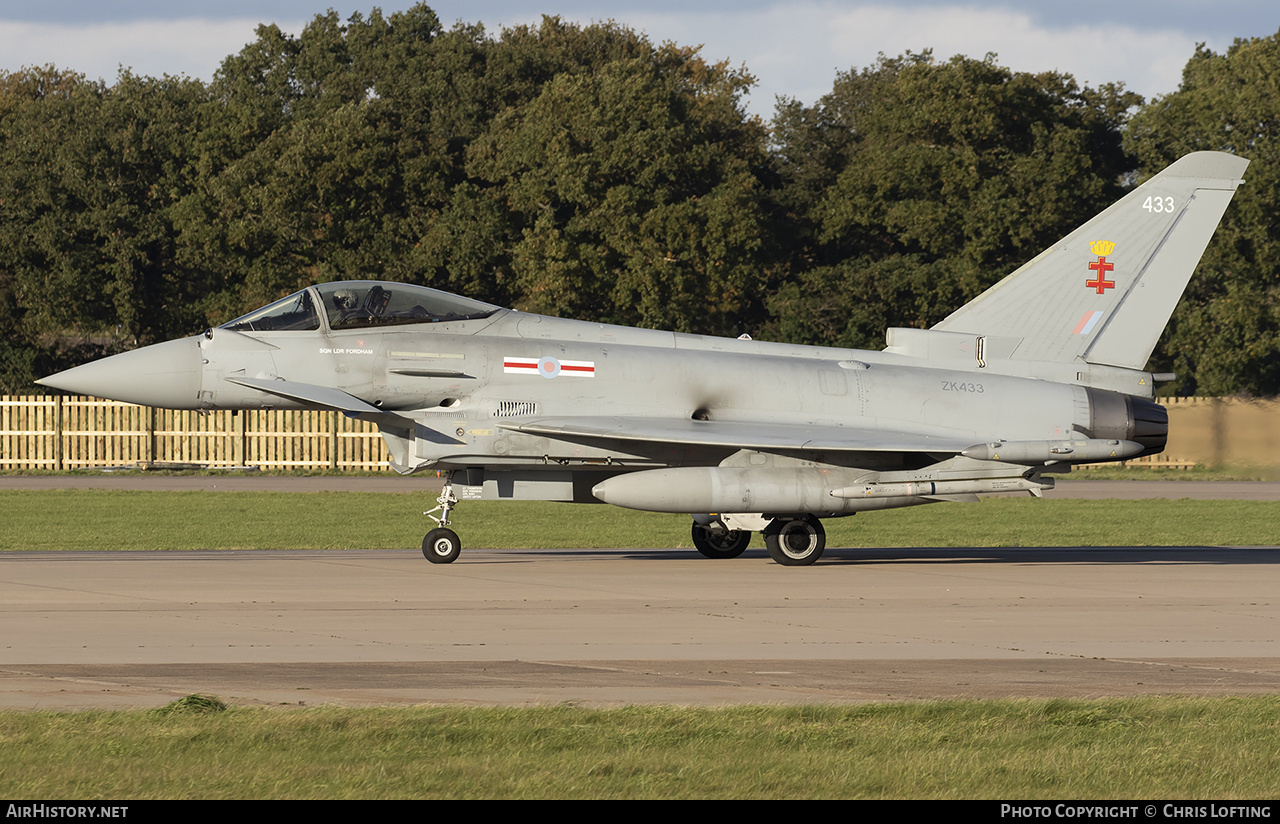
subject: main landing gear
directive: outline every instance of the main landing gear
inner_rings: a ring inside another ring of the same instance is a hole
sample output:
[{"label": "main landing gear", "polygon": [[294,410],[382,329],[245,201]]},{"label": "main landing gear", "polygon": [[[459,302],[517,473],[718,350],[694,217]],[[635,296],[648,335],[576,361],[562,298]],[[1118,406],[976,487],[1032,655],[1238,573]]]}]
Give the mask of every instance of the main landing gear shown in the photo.
[{"label": "main landing gear", "polygon": [[[774,518],[764,526],[763,532],[768,553],[775,562],[787,566],[801,566],[813,564],[821,557],[825,548],[825,532],[818,518],[812,515]],[[692,525],[692,541],[698,552],[709,558],[722,559],[735,558],[743,554],[750,542],[752,533],[749,529],[731,529],[719,520],[707,524],[696,519]]]},{"label": "main landing gear", "polygon": [[[436,521],[438,527],[427,533],[423,541],[422,552],[428,561],[438,564],[451,563],[459,557],[462,547],[460,539],[456,532],[448,528],[450,523],[449,516],[451,510],[458,501],[451,484],[452,472],[447,472],[444,477],[445,483],[440,495],[437,499],[437,507],[423,514]],[[436,517],[433,513],[440,511],[440,516]]]},{"label": "main landing gear", "polygon": [[708,558],[719,559],[736,558],[746,551],[751,539],[751,532],[744,530],[732,530],[724,529],[716,530],[709,526],[705,526],[695,521],[692,526],[692,541],[697,551]]},{"label": "main landing gear", "polygon": [[777,519],[770,523],[764,532],[767,551],[771,558],[779,564],[787,566],[800,566],[812,564],[820,558],[825,548],[825,532],[819,520],[811,514],[800,518],[790,519]]}]

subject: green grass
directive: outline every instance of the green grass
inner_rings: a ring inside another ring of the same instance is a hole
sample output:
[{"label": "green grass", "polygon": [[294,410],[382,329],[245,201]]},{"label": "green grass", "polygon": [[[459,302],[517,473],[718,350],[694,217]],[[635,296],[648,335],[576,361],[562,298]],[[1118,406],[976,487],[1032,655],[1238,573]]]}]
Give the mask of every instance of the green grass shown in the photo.
[{"label": "green grass", "polygon": [[[413,547],[433,524],[421,513],[435,505],[430,495],[402,493],[143,492],[102,490],[5,491],[0,491],[0,550],[359,549]],[[942,504],[825,520],[829,547],[1183,546],[1274,545],[1280,542],[1280,502],[1168,500],[1126,501],[1049,500],[1022,497],[986,500],[978,504]],[[468,548],[678,548],[691,546],[688,516],[637,512],[605,506],[526,502],[462,502],[453,523]]]},{"label": "green grass", "polygon": [[1280,790],[1280,697],[1227,699],[1151,698],[1097,701],[959,701],[826,707],[738,707],[712,710],[671,707],[475,709],[455,708],[80,712],[0,712],[0,797],[21,798],[1008,798],[1021,799],[1274,798]]}]

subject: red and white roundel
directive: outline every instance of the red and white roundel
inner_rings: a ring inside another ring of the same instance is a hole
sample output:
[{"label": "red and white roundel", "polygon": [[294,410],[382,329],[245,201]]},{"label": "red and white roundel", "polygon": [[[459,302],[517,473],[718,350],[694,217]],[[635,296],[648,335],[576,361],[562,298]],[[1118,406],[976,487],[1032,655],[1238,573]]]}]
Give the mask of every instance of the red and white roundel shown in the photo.
[{"label": "red and white roundel", "polygon": [[538,358],[508,357],[503,358],[504,372],[508,374],[536,374],[548,379],[560,377],[594,377],[595,366],[593,361],[584,361],[562,360],[549,356]]},{"label": "red and white roundel", "polygon": [[561,364],[556,358],[550,357],[543,357],[537,361],[537,371],[539,375],[548,379],[557,377],[561,372]]}]

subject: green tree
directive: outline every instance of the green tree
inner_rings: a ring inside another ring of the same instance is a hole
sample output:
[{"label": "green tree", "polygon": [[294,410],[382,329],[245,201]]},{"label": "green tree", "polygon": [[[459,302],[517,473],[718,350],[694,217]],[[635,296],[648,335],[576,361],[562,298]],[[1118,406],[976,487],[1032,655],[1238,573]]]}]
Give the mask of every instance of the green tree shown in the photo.
[{"label": "green tree", "polygon": [[[200,128],[196,112],[203,97],[203,84],[178,78],[142,79],[125,71],[112,87],[50,66],[0,76],[0,287],[10,386],[27,392],[32,375],[21,371],[57,365],[58,350],[73,348],[65,357],[80,357],[85,343],[109,348],[124,342],[147,342],[187,331],[195,316],[189,309],[189,281],[175,265],[170,209],[191,186],[190,139]],[[34,348],[54,357],[51,362],[13,351]]]},{"label": "green tree", "polygon": [[315,17],[297,38],[283,33],[275,25],[259,27],[257,40],[226,60],[210,86],[205,130],[200,139],[202,181],[180,206],[181,260],[213,283],[202,308],[211,322],[222,322],[243,311],[311,283],[342,278],[381,277],[407,280],[406,255],[422,234],[429,202],[444,200],[448,160],[406,106],[410,86],[440,29],[432,11],[421,5],[387,19],[375,10],[367,19],[358,13],[343,24],[334,11]]},{"label": "green tree", "polygon": [[1237,41],[1222,55],[1200,45],[1185,67],[1179,90],[1155,99],[1135,114],[1126,134],[1126,145],[1139,157],[1142,174],[1149,176],[1184,154],[1199,150],[1229,151],[1251,160],[1245,183],[1237,193],[1189,285],[1154,358],[1155,368],[1174,370],[1180,380],[1169,388],[1181,394],[1224,395],[1239,393],[1261,396],[1280,394],[1280,35]]},{"label": "green tree", "polygon": [[201,82],[182,78],[144,78],[125,71],[103,96],[98,123],[86,140],[85,172],[91,177],[94,193],[91,214],[100,257],[96,275],[112,308],[111,318],[128,337],[140,342],[151,342],[197,331],[204,322],[196,305],[205,285],[183,268],[175,257],[174,207],[197,185],[193,147],[201,126],[205,87]]},{"label": "green tree", "polygon": [[[746,73],[704,62],[695,50],[666,45],[654,48],[641,36],[609,26],[579,31],[548,19],[542,33],[555,44],[574,35],[586,46],[608,34],[641,56],[613,59],[588,70],[560,72],[525,104],[508,108],[469,151],[468,172],[486,185],[500,188],[510,206],[511,224],[518,232],[509,255],[522,309],[688,331],[733,332],[759,290],[758,259],[767,231],[762,188],[756,172],[766,163],[764,128],[741,112],[740,95],[753,81]],[[525,48],[526,30],[503,40]]]},{"label": "green tree", "polygon": [[930,326],[1099,210],[1120,193],[1120,178],[1132,168],[1121,148],[1120,130],[1127,109],[1142,100],[1117,85],[1081,89],[1068,74],[1014,72],[998,65],[992,55],[981,61],[960,56],[939,63],[928,52],[881,59],[871,68],[839,74],[832,92],[810,108],[788,100],[779,105],[774,132],[781,185],[777,207],[797,245],[791,249],[791,273],[770,303],[778,332],[791,340],[874,348],[882,346],[885,326]]},{"label": "green tree", "polygon": [[[92,328],[110,321],[102,290],[89,275],[99,265],[98,238],[92,209],[102,199],[87,163],[95,150],[91,143],[97,136],[105,87],[100,83],[50,66],[0,76],[0,210],[0,278],[14,302],[12,311],[6,313],[7,332],[29,340],[66,327]],[[79,299],[86,294],[91,298],[87,306]]]}]

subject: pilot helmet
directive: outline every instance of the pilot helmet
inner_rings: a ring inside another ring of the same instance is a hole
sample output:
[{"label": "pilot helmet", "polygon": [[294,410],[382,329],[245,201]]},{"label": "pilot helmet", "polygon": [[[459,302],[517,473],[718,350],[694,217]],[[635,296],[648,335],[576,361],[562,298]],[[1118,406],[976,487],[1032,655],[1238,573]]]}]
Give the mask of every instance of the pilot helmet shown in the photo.
[{"label": "pilot helmet", "polygon": [[339,311],[347,312],[357,310],[359,303],[359,298],[355,291],[351,289],[341,289],[334,292],[333,299],[335,305]]}]

